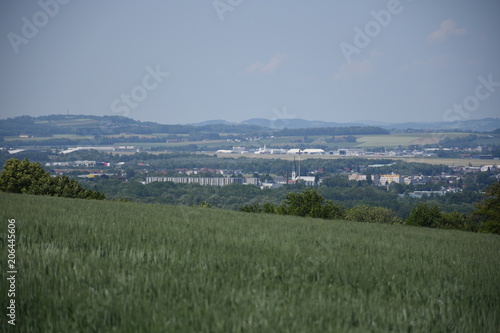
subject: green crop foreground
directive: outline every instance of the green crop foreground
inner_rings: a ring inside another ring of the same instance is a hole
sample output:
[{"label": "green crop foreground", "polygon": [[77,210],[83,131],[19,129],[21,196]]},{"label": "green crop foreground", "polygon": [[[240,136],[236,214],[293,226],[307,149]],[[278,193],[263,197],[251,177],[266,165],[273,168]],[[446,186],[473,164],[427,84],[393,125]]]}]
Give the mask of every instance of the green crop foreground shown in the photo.
[{"label": "green crop foreground", "polygon": [[2,310],[1,332],[224,332],[248,331],[257,332],[385,332],[389,331],[444,332],[498,332],[500,325],[500,261],[500,236],[403,226],[245,213],[205,208],[195,208],[59,198],[0,193],[1,219],[1,263],[7,259],[7,219],[16,220],[16,327],[7,323],[7,268],[3,264],[0,301]]}]

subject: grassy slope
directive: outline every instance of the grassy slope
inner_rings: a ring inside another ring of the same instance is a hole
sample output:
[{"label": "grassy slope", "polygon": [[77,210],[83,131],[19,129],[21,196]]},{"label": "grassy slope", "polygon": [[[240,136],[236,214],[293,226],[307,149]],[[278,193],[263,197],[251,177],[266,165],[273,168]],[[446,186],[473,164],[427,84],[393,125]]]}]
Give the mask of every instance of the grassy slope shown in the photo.
[{"label": "grassy slope", "polygon": [[[500,267],[499,263],[500,241],[499,236],[420,228],[249,214],[221,210],[27,196],[0,193],[2,263],[7,253],[5,238],[8,217],[17,220],[17,330],[21,332],[80,331],[161,332],[226,332],[243,330],[259,332],[396,331],[433,331],[496,332],[500,326]],[[1,265],[2,291],[6,290],[5,265]],[[1,307],[5,309],[6,291],[0,294]],[[0,323],[0,331],[6,331],[5,313]]]}]

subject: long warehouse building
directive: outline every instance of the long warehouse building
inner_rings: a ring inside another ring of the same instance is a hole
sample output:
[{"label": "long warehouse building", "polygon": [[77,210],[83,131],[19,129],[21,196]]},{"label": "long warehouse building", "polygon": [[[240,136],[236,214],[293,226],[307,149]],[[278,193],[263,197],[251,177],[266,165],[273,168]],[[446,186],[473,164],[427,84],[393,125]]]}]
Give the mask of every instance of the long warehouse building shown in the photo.
[{"label": "long warehouse building", "polygon": [[168,181],[176,183],[185,183],[183,184],[196,183],[202,185],[223,186],[235,183],[241,184],[245,183],[243,178],[226,177],[212,177],[214,178],[206,177],[146,177],[146,184],[154,182],[166,182]]}]

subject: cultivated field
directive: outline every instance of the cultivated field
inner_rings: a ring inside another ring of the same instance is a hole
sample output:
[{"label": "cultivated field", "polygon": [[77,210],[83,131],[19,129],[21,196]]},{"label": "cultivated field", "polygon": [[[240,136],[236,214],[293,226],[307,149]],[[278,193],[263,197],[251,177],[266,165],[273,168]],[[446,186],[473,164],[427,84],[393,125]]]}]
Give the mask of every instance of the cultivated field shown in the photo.
[{"label": "cultivated field", "polygon": [[2,228],[1,232],[2,258],[7,256],[7,219],[16,219],[16,327],[7,327],[5,312],[7,297],[6,267],[2,264],[0,301],[4,312],[0,331],[37,332],[313,332],[386,332],[390,331],[441,332],[498,332],[500,325],[500,262],[500,236],[400,226],[250,214],[210,209],[54,198],[0,193]]},{"label": "cultivated field", "polygon": [[[499,160],[485,159],[470,159],[448,158],[420,157],[408,157],[386,156],[350,156],[328,155],[300,155],[301,160],[308,159],[356,159],[356,158],[373,160],[373,163],[376,164],[378,160],[383,159],[398,160],[406,162],[426,163],[428,164],[454,166],[480,166],[492,164],[499,165],[500,161]],[[288,154],[223,154],[219,153],[216,155],[220,158],[234,158],[243,157],[269,159],[280,159],[293,161],[294,159],[298,160],[298,155]]]},{"label": "cultivated field", "polygon": [[369,135],[357,136],[357,147],[396,147],[400,145],[404,147],[414,145],[438,144],[442,140],[447,137],[451,139],[470,135],[467,133],[395,133],[394,134],[384,135]]}]

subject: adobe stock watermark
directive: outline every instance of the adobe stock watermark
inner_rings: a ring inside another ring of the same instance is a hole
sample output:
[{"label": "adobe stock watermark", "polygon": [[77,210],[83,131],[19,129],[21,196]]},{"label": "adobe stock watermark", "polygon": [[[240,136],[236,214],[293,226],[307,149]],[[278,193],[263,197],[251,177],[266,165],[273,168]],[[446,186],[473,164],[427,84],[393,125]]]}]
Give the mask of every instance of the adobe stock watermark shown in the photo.
[{"label": "adobe stock watermark", "polygon": [[374,19],[369,21],[364,25],[364,30],[357,26],[354,27],[355,34],[353,40],[353,45],[343,41],[339,45],[344,57],[348,63],[352,61],[353,54],[360,54],[362,50],[370,45],[371,41],[381,33],[382,29],[386,27],[391,23],[393,16],[400,14],[403,10],[400,0],[390,0],[387,5],[387,8],[379,11],[378,12],[373,10],[369,12]]},{"label": "adobe stock watermark", "polygon": [[19,54],[19,47],[23,44],[28,44],[30,40],[36,37],[39,32],[39,30],[47,25],[51,18],[54,18],[59,12],[60,6],[68,4],[71,0],[41,0],[37,2],[41,9],[32,15],[31,20],[24,15],[21,19],[22,23],[21,31],[21,35],[12,32],[8,32],[7,36],[15,53]]},{"label": "adobe stock watermark", "polygon": [[272,113],[275,115],[271,118],[270,123],[270,128],[274,129],[278,129],[283,128],[288,126],[290,122],[289,120],[292,119],[297,118],[292,114],[288,114],[286,105],[284,106],[282,111],[277,108],[273,108]]},{"label": "adobe stock watermark", "polygon": [[111,104],[111,108],[112,112],[123,116],[128,116],[130,112],[130,109],[134,109],[138,107],[140,102],[144,101],[147,97],[149,92],[156,89],[170,73],[161,71],[158,64],[154,70],[148,65],[145,69],[147,73],[143,78],[142,82],[131,89],[130,94],[121,94],[120,98],[115,99]]},{"label": "adobe stock watermark", "polygon": [[482,75],[478,77],[479,84],[475,87],[474,93],[465,97],[461,104],[457,103],[453,104],[453,108],[447,109],[443,114],[443,120],[445,121],[452,122],[466,119],[470,117],[471,113],[476,111],[480,106],[481,101],[485,101],[495,92],[496,88],[500,87],[500,82],[493,81],[493,75],[489,74],[486,80]]},{"label": "adobe stock watermark", "polygon": [[213,4],[215,10],[219,18],[223,23],[224,19],[224,16],[226,12],[233,12],[235,8],[239,6],[244,1],[242,0],[214,0],[212,4]]}]

